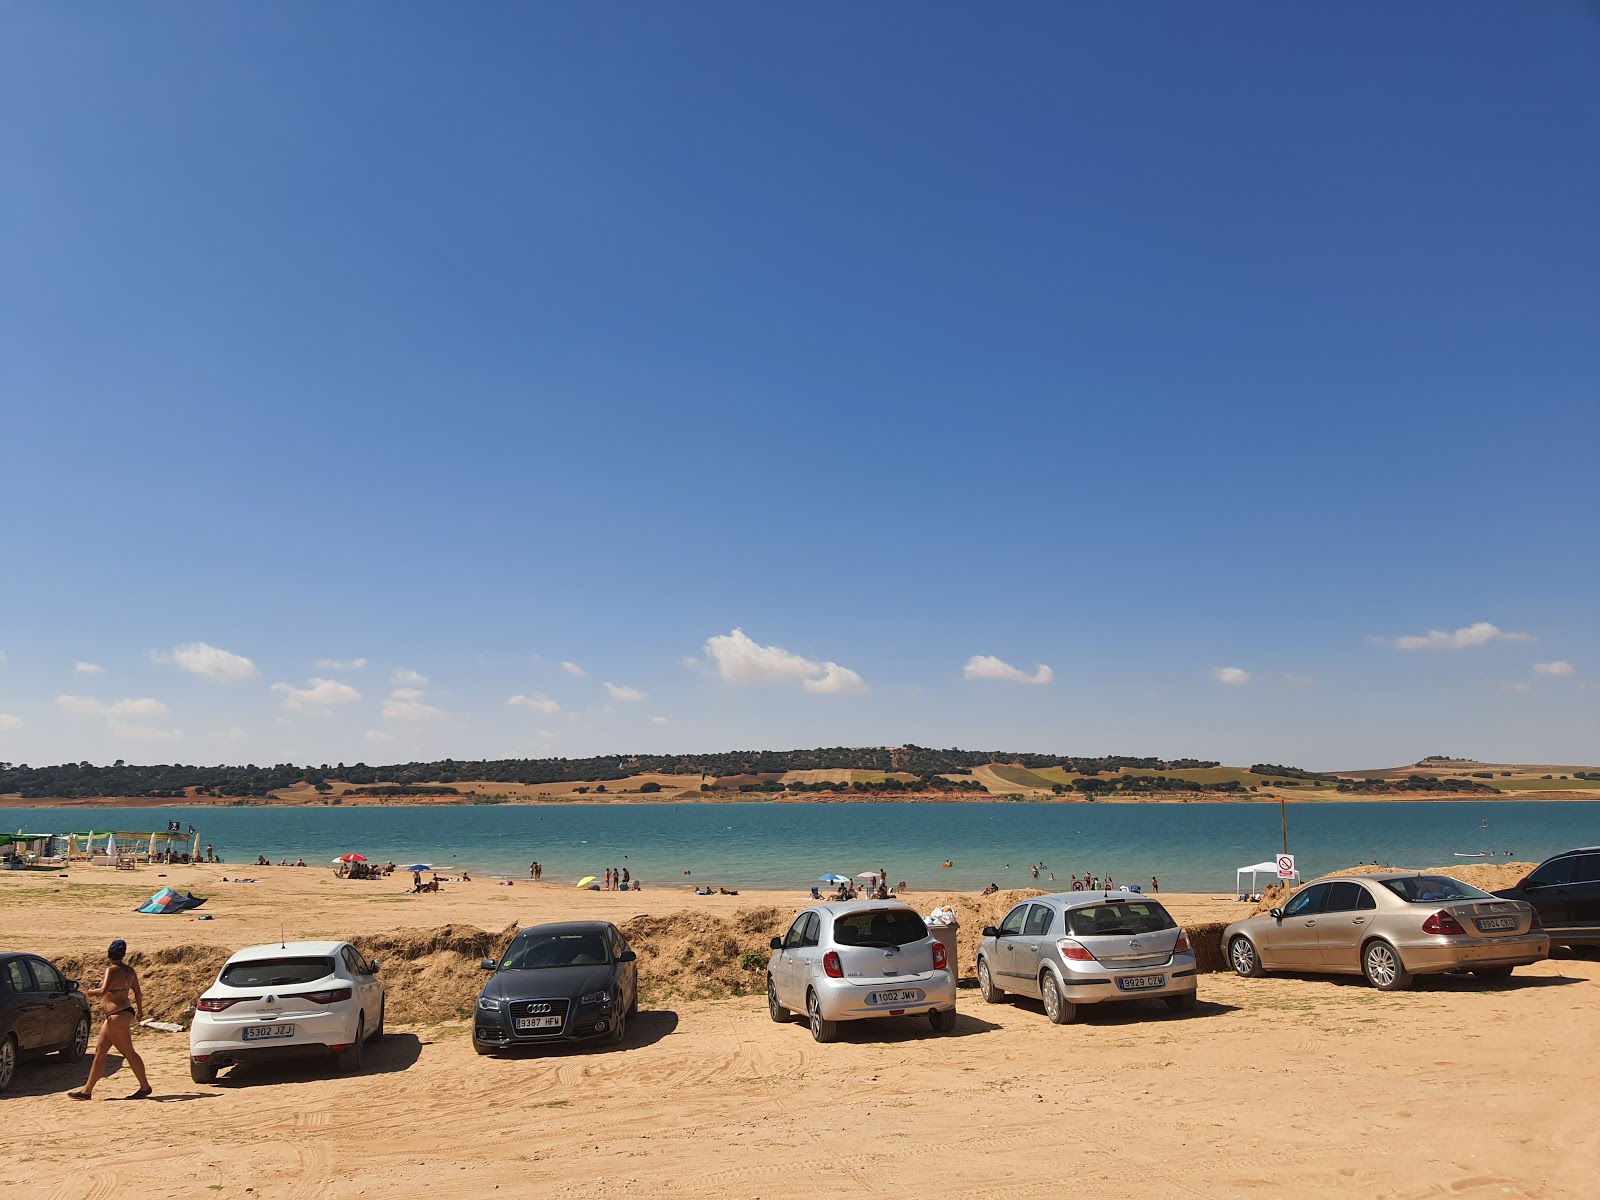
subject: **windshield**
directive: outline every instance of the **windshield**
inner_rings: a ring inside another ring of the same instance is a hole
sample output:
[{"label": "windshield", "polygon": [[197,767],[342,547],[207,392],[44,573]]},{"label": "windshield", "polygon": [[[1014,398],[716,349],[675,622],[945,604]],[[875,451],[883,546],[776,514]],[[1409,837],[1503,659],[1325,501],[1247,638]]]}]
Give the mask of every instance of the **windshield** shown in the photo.
[{"label": "windshield", "polygon": [[1381,881],[1383,885],[1402,899],[1414,903],[1430,903],[1442,901],[1477,900],[1491,900],[1495,898],[1487,893],[1450,877],[1437,875],[1423,875],[1414,877]]},{"label": "windshield", "polygon": [[334,973],[334,961],[327,957],[281,957],[228,963],[223,970],[218,982],[231,987],[247,988],[258,987],[276,987],[308,983],[322,979]]},{"label": "windshield", "polygon": [[915,912],[905,909],[886,909],[854,912],[836,917],[833,928],[833,941],[839,945],[855,945],[885,948],[902,946],[925,939],[928,935],[926,925]]},{"label": "windshield", "polygon": [[1070,932],[1076,937],[1129,936],[1152,933],[1175,928],[1174,920],[1158,902],[1141,901],[1095,904],[1069,910],[1067,915]]},{"label": "windshield", "polygon": [[610,960],[604,936],[598,931],[537,934],[516,938],[508,949],[500,965],[502,970],[521,970],[607,964]]}]

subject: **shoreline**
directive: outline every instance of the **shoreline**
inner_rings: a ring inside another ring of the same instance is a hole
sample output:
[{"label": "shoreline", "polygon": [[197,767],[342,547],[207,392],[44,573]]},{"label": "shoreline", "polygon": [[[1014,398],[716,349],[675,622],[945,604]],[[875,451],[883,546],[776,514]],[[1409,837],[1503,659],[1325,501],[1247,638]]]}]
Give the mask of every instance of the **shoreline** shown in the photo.
[{"label": "shoreline", "polygon": [[633,793],[482,800],[469,795],[341,798],[337,805],[324,800],[275,797],[153,797],[19,798],[16,794],[0,796],[0,809],[199,808],[328,808],[457,807],[633,806],[748,804],[1024,804],[1121,806],[1158,804],[1311,805],[1334,803],[1455,803],[1600,802],[1600,791],[1559,790],[1473,793],[1408,793],[1233,796],[1229,794],[1171,793],[1086,800],[1038,793],[967,795],[896,794],[760,796],[752,794],[665,796]]}]

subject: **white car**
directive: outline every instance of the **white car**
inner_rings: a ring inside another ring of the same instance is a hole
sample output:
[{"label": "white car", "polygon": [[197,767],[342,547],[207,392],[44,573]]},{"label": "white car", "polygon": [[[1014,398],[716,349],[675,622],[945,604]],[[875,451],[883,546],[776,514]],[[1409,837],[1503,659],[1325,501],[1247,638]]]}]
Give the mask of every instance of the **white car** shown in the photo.
[{"label": "white car", "polygon": [[784,938],[772,938],[767,974],[769,1016],[776,1022],[789,1022],[792,1012],[803,1012],[817,1042],[836,1041],[839,1021],[926,1014],[935,1033],[951,1032],[956,1022],[956,983],[944,947],[929,931],[922,918],[908,906],[897,902],[859,901],[813,905],[797,916]]},{"label": "white car", "polygon": [[356,1071],[362,1064],[365,1041],[382,1037],[385,1011],[385,991],[377,976],[379,968],[348,943],[319,941],[254,946],[237,952],[223,966],[215,983],[200,996],[190,1030],[190,1074],[195,1083],[213,1083],[220,1069],[237,1063],[319,1055],[335,1055],[341,1070]]}]

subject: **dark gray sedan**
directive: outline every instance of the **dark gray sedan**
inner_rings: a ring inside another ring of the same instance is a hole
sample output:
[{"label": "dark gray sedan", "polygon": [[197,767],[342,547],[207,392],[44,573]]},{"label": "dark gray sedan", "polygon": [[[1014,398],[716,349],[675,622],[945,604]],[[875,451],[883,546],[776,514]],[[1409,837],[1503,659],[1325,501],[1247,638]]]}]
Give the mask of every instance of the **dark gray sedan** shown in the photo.
[{"label": "dark gray sedan", "polygon": [[482,969],[493,972],[477,999],[473,1033],[473,1047],[481,1056],[516,1047],[563,1041],[603,1039],[609,1044],[620,1044],[626,1036],[627,1021],[638,1012],[637,956],[614,925],[606,922],[586,921],[541,925],[519,931],[499,960],[483,960]]},{"label": "dark gray sedan", "polygon": [[10,1085],[18,1061],[58,1051],[67,1062],[75,1062],[83,1057],[89,1041],[91,1024],[87,1003],[76,980],[67,979],[47,960],[27,953],[0,951],[0,1093]]}]

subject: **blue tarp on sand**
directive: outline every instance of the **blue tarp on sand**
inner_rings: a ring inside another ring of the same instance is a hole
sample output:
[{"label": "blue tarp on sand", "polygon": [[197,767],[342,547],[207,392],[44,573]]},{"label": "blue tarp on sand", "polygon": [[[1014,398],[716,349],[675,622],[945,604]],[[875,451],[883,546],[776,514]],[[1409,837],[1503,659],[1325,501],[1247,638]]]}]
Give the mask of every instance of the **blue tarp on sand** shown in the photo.
[{"label": "blue tarp on sand", "polygon": [[175,914],[195,909],[205,903],[205,898],[196,898],[190,893],[180,893],[169,887],[163,887],[152,896],[137,912],[147,914]]}]

